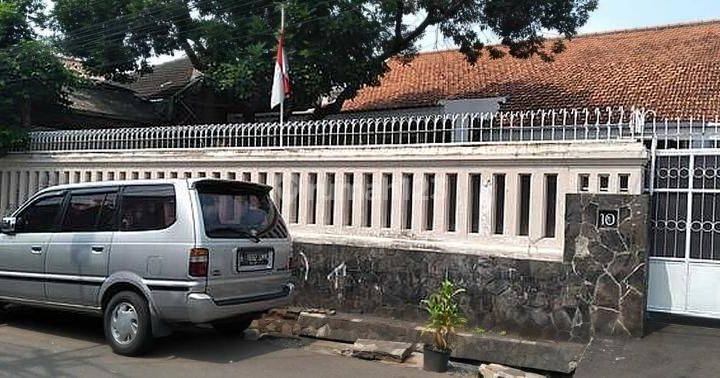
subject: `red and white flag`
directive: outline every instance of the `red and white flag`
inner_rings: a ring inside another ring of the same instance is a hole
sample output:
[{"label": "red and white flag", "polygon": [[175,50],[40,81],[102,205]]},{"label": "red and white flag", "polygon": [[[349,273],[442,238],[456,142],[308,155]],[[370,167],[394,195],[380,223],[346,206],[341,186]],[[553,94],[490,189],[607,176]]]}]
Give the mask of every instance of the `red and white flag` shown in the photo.
[{"label": "red and white flag", "polygon": [[288,61],[284,49],[284,32],[281,32],[279,40],[276,63],[275,67],[271,98],[271,109],[284,102],[285,98],[287,98],[291,92]]}]

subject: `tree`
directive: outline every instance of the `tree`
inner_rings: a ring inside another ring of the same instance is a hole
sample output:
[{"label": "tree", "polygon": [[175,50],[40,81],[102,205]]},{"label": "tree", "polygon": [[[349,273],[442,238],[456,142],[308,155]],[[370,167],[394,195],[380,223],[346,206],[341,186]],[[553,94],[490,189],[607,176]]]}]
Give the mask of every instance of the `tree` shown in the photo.
[{"label": "tree", "polygon": [[[362,86],[378,84],[379,78],[388,70],[387,59],[398,56],[409,61],[416,53],[415,44],[431,26],[436,26],[443,36],[452,40],[473,65],[484,52],[495,58],[508,54],[522,59],[537,55],[547,60],[564,49],[560,39],[546,48],[543,31],[555,31],[570,39],[587,20],[589,13],[597,7],[596,0],[289,0],[285,2],[287,12],[286,45],[290,62],[294,108],[318,107],[321,98],[333,94],[337,99],[334,104],[324,108],[321,114],[339,111],[344,101],[353,97]],[[131,0],[120,2],[113,0],[56,0],[55,10],[56,28],[64,37],[63,45],[68,53],[85,59],[88,70],[115,80],[128,80],[133,73],[149,71],[147,59],[155,55],[183,51],[196,69],[204,73],[208,85],[244,106],[248,113],[266,110],[272,76],[277,32],[280,21],[278,1],[265,0]],[[484,45],[482,30],[488,30],[498,35],[504,48]],[[411,15],[422,15],[420,22],[412,25],[406,21]]]},{"label": "tree", "polygon": [[31,123],[32,110],[67,105],[66,92],[75,82],[75,77],[62,63],[48,42],[39,40],[33,28],[44,24],[44,16],[41,11],[43,3],[39,0],[18,0],[14,1],[0,1],[0,155],[22,141],[25,132]]}]

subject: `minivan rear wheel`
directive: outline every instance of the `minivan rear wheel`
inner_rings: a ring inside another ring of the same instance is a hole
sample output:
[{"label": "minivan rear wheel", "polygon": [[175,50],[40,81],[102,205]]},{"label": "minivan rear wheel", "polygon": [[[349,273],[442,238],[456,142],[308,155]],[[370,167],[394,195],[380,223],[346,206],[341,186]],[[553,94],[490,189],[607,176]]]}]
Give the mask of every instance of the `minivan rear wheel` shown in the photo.
[{"label": "minivan rear wheel", "polygon": [[136,356],[144,353],[151,347],[153,340],[151,325],[151,319],[149,307],[147,300],[135,292],[129,291],[123,291],[112,297],[105,309],[104,314],[104,330],[106,339],[115,353],[127,356]]}]

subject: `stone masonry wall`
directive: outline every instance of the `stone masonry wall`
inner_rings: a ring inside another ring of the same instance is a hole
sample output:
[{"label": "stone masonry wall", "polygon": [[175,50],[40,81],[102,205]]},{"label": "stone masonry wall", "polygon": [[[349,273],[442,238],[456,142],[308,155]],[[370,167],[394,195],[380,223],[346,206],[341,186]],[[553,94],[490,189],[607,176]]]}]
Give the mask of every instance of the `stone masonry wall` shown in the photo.
[{"label": "stone masonry wall", "polygon": [[[299,292],[294,302],[300,306],[330,308],[346,312],[354,312],[393,317],[409,321],[424,322],[427,316],[418,304],[447,277],[466,289],[468,294],[461,297],[462,308],[469,320],[468,327],[518,334],[522,336],[566,340],[586,341],[593,335],[642,336],[645,304],[645,254],[649,200],[647,196],[581,194],[567,196],[565,259],[564,263],[513,259],[488,256],[297,243],[295,249],[307,255],[311,267],[307,281],[298,280]],[[598,209],[619,209],[619,227],[615,229],[600,229],[595,225]]]},{"label": "stone masonry wall", "polygon": [[[567,196],[566,230],[564,259],[572,273],[580,282],[575,282],[582,288],[578,292],[578,299],[589,311],[594,334],[612,336],[621,335],[642,336],[645,316],[647,289],[647,252],[648,244],[650,205],[648,196],[572,194]],[[619,218],[617,227],[602,228],[597,226],[598,210],[616,210]]]}]

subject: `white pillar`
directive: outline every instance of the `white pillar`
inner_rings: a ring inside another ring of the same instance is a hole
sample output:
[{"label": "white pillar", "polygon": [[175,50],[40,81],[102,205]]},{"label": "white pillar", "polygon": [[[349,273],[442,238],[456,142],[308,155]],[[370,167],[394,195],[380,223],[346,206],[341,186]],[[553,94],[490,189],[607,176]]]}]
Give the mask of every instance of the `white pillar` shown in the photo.
[{"label": "white pillar", "polygon": [[546,211],[545,198],[545,186],[546,176],[544,172],[537,172],[532,174],[531,179],[530,194],[530,198],[529,202],[530,206],[529,217],[529,236],[531,241],[536,241],[542,239],[544,236],[545,220]]},{"label": "white pillar", "polygon": [[362,219],[363,213],[361,210],[363,206],[363,172],[354,172],[353,198],[353,214],[352,226],[358,227],[362,225]]},{"label": "white pillar", "polygon": [[507,171],[505,178],[505,191],[504,230],[504,235],[513,236],[517,236],[518,226],[518,218],[519,210],[518,203],[519,198],[518,191],[519,183],[518,176],[519,172],[512,170],[514,171]]},{"label": "white pillar", "polygon": [[310,208],[309,210],[310,190],[310,186],[309,173],[305,171],[300,173],[299,184],[299,200],[297,205],[299,206],[299,217],[298,223],[302,225],[307,225],[309,220],[309,216]]},{"label": "white pillar", "polygon": [[334,226],[338,227],[338,228],[343,226],[344,218],[344,181],[345,179],[344,172],[340,171],[335,171],[335,184],[334,199],[335,203],[334,214]]},{"label": "white pillar", "polygon": [[402,227],[403,203],[403,172],[399,170],[393,173],[392,182],[392,204],[391,225],[391,229],[395,231],[399,231]]},{"label": "white pillar", "polygon": [[8,207],[14,211],[19,206],[18,199],[18,176],[19,172],[15,171],[9,171],[10,178],[9,183],[9,200]]},{"label": "white pillar", "polygon": [[0,216],[6,215],[6,211],[8,210],[10,193],[9,178],[11,174],[7,171],[0,171]]},{"label": "white pillar", "polygon": [[19,182],[18,201],[17,205],[19,206],[25,202],[28,196],[28,179],[29,171],[20,171],[19,174],[20,175]]},{"label": "white pillar", "polygon": [[373,172],[372,181],[372,195],[371,224],[372,228],[380,230],[382,227],[382,218],[384,210],[383,191],[383,183],[382,183],[384,172],[377,170]]},{"label": "white pillar", "polygon": [[39,172],[37,171],[30,171],[29,174],[29,190],[28,197],[30,197],[36,193],[39,189],[39,183],[38,185],[39,179]]},{"label": "white pillar", "polygon": [[447,195],[446,191],[447,187],[447,178],[445,172],[440,171],[435,173],[435,185],[434,208],[434,229],[435,233],[444,234],[447,229],[446,209]]},{"label": "white pillar", "polygon": [[455,215],[456,221],[456,233],[461,236],[467,235],[469,226],[468,225],[469,218],[472,213],[470,206],[469,180],[470,180],[469,172],[465,169],[462,169],[457,172],[457,186]]},{"label": "white pillar", "polygon": [[494,207],[493,172],[489,170],[484,170],[480,172],[481,176],[480,197],[479,233],[481,236],[488,237],[494,233],[493,226],[493,218],[494,220],[493,211]]},{"label": "white pillar", "polygon": [[424,205],[423,196],[424,192],[423,188],[424,172],[420,171],[414,171],[413,174],[413,186],[412,209],[412,224],[411,230],[415,232],[419,232],[424,228],[422,227],[423,219],[422,215],[423,209],[423,203]]},{"label": "white pillar", "polygon": [[283,182],[282,205],[282,213],[285,218],[287,222],[291,223],[291,205],[293,192],[291,179],[292,173],[286,170],[283,174]]},{"label": "white pillar", "polygon": [[328,197],[327,192],[328,180],[327,178],[328,172],[322,171],[324,172],[317,172],[316,204],[315,202],[316,210],[316,224],[319,226],[326,226],[326,208]]}]

